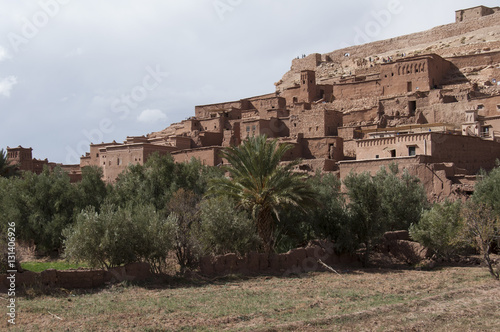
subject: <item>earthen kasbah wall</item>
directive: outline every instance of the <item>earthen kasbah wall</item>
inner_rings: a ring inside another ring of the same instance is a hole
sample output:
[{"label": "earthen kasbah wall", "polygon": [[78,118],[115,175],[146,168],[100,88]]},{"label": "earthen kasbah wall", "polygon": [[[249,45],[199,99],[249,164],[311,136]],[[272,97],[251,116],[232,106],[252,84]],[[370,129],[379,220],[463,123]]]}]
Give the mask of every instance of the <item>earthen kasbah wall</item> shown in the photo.
[{"label": "earthen kasbah wall", "polygon": [[359,260],[356,255],[348,254],[339,254],[334,251],[332,242],[322,241],[320,243],[311,245],[305,248],[301,248],[293,249],[286,253],[278,254],[268,254],[252,252],[240,258],[235,254],[229,254],[215,257],[207,256],[201,259],[200,268],[201,273],[208,276],[234,274],[244,274],[255,275],[265,273],[267,274],[288,276],[292,274],[297,274],[314,271],[325,271],[325,267],[321,262],[331,267],[336,267],[340,265],[359,265]]},{"label": "earthen kasbah wall", "polygon": [[463,35],[476,30],[484,29],[484,28],[498,25],[499,16],[498,11],[496,14],[482,17],[472,20],[468,20],[436,27],[430,30],[380,41],[370,42],[369,38],[365,40],[361,37],[359,42],[369,42],[361,45],[344,48],[323,55],[317,54],[311,54],[305,59],[296,59],[292,64],[292,70],[300,71],[305,69],[314,70],[313,64],[317,64],[316,59],[324,59],[327,57],[333,59],[343,57],[346,53],[360,57],[368,57],[374,54],[382,54],[394,50],[398,50],[439,41],[450,38]]},{"label": "earthen kasbah wall", "polygon": [[175,162],[189,162],[193,158],[200,160],[203,165],[216,166],[222,164],[222,159],[220,155],[221,147],[210,147],[206,148],[202,148],[190,150],[185,150],[171,153],[174,158]]},{"label": "earthen kasbah wall", "polygon": [[[414,134],[400,135],[393,137],[388,137],[372,139],[365,139],[357,141],[357,158],[364,160],[384,158],[392,160],[396,162],[398,157],[409,157],[413,155],[418,155],[431,157],[428,161],[436,163],[443,162],[455,163],[456,167],[464,169],[468,174],[473,175],[479,172],[481,168],[490,169],[495,166],[495,161],[500,158],[500,144],[492,141],[484,140],[478,137],[447,134],[431,132]],[[394,153],[394,159],[391,159],[391,153]]]},{"label": "earthen kasbah wall", "polygon": [[491,8],[483,6],[477,6],[475,7],[466,9],[458,10],[456,12],[456,21],[457,23],[469,20],[473,20],[481,18],[481,17],[494,14],[496,12],[500,11],[500,7],[495,7]]},{"label": "earthen kasbah wall", "polygon": [[290,111],[289,130],[291,137],[296,137],[300,134],[307,138],[315,137],[336,136],[338,135],[338,128],[342,126],[343,118],[342,113],[331,109],[327,109],[324,105],[320,104],[321,105],[315,105],[312,109],[300,107],[296,107]]},{"label": "earthen kasbah wall", "polygon": [[40,160],[32,157],[32,148],[26,148],[19,146],[15,148],[7,147],[7,159],[9,163],[17,165],[18,169],[22,171],[28,171],[32,172],[36,174],[41,174],[45,168],[52,170],[56,167],[61,167],[62,170],[67,172],[72,183],[76,182],[81,181],[81,170],[80,165],[65,165],[52,162],[49,162],[48,159]]},{"label": "earthen kasbah wall", "polygon": [[[311,172],[317,170],[338,174],[341,179],[351,170],[356,172],[409,158],[416,175],[422,176],[430,197],[439,199],[462,190],[469,190],[478,169],[493,167],[500,143],[500,14],[499,8],[475,7],[456,12],[457,22],[414,34],[342,49],[325,54],[313,54],[292,60],[291,69],[276,83],[275,91],[268,94],[213,104],[196,106],[192,117],[146,136],[130,137],[123,143],[97,143],[90,146],[90,152],[81,158],[80,166],[102,166],[106,181],[111,182],[132,163],[144,164],[153,152],[171,154],[178,163],[196,158],[206,165],[215,166],[224,162],[219,156],[221,148],[238,144],[250,137],[264,134],[294,147],[284,156],[284,162],[299,158],[303,159],[298,171]],[[22,161],[22,167],[34,169],[39,163],[28,157]],[[473,110],[478,114],[472,123],[467,123],[465,114]],[[444,176],[437,177],[430,169]],[[379,132],[378,136],[371,135],[374,130]],[[426,132],[418,126],[427,128],[431,133]]]},{"label": "earthen kasbah wall", "polygon": [[[153,276],[150,271],[150,265],[146,263],[132,263],[127,265],[106,270],[70,270],[60,271],[51,269],[38,273],[27,271],[16,273],[16,287],[20,289],[35,288],[39,289],[45,287],[49,288],[80,289],[90,289],[102,287],[109,283],[127,281],[135,282],[148,280]],[[3,274],[0,277],[2,281],[0,283],[0,292],[5,292],[10,288],[8,276]]]},{"label": "earthen kasbah wall", "polygon": [[383,88],[379,79],[368,81],[363,81],[341,84],[333,84],[333,95],[336,100],[355,99],[359,99],[364,97],[373,96],[380,96],[384,94]]}]

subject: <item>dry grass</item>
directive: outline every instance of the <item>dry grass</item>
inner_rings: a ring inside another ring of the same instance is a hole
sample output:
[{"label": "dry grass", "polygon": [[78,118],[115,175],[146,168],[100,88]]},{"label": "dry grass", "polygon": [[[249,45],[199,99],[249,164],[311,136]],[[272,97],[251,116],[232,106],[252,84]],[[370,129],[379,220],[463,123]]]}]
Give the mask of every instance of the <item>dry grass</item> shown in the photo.
[{"label": "dry grass", "polygon": [[[37,331],[60,330],[78,331],[83,330],[103,331],[114,330],[132,331],[177,330],[250,330],[296,330],[305,331],[332,330],[374,331],[413,330],[451,331],[460,330],[485,331],[500,330],[500,283],[494,281],[483,267],[447,267],[433,271],[371,269],[350,271],[339,276],[332,273],[312,273],[293,278],[266,277],[248,278],[228,278],[211,281],[171,281],[167,283],[146,287],[118,285],[93,293],[81,294],[60,292],[58,296],[18,297],[18,318],[15,330]],[[5,318],[0,326],[7,327]]]}]

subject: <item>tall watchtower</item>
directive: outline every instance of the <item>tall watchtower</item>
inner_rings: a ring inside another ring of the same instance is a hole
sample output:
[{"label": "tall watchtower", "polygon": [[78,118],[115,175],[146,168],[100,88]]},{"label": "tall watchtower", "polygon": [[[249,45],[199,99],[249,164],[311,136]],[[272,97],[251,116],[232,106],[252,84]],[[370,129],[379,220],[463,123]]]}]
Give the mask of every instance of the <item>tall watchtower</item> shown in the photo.
[{"label": "tall watchtower", "polygon": [[317,88],[315,75],[315,71],[311,70],[301,70],[300,87],[300,95],[299,99],[301,102],[305,102],[309,103],[314,101],[317,95]]},{"label": "tall watchtower", "polygon": [[24,148],[21,146],[17,146],[19,147],[13,148],[7,147],[7,157],[8,161],[12,164],[17,164],[20,170],[31,171],[33,167],[32,148]]}]

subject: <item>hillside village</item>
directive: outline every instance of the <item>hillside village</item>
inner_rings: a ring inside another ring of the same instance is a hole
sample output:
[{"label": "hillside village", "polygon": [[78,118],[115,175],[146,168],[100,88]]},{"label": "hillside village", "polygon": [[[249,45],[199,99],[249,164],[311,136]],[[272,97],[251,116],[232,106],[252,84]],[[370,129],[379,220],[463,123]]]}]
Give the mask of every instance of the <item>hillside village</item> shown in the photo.
[{"label": "hillside village", "polygon": [[[477,172],[482,168],[491,169],[500,157],[500,7],[491,8],[481,6],[456,11],[456,22],[419,33],[334,51],[326,54],[313,54],[292,60],[291,69],[277,82],[275,91],[270,94],[214,104],[195,106],[195,115],[160,131],[137,137],[129,137],[122,143],[112,142],[91,144],[89,153],[81,157],[80,165],[62,165],[75,182],[80,178],[82,166],[102,166],[105,180],[112,183],[129,164],[143,164],[152,153],[171,154],[177,163],[197,158],[207,165],[214,166],[224,164],[219,152],[225,147],[239,144],[249,136],[264,135],[294,146],[287,154],[284,161],[303,158],[299,170],[307,172],[334,172],[341,180],[350,172],[373,172],[394,162],[420,178],[426,189],[429,199],[437,201],[472,194]],[[8,148],[8,157],[19,164],[21,169],[41,172],[45,164],[53,168],[55,164],[34,159],[30,148]]]}]

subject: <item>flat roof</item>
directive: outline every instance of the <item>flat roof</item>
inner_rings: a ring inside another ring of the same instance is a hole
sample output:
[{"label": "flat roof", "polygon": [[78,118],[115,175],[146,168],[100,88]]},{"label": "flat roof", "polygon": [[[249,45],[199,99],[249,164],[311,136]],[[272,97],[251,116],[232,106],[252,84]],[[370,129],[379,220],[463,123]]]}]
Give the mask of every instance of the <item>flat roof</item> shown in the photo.
[{"label": "flat roof", "polygon": [[215,145],[213,146],[201,147],[197,148],[187,149],[182,149],[175,151],[174,151],[171,153],[172,155],[177,154],[192,152],[207,150],[220,150],[224,148],[225,147]]},{"label": "flat roof", "polygon": [[413,129],[426,128],[437,128],[442,127],[446,130],[455,130],[459,127],[457,127],[451,124],[441,123],[434,123],[432,124],[415,124],[396,127],[386,128],[380,128],[360,130],[359,131],[365,134],[372,133],[377,133],[405,131]]},{"label": "flat roof", "polygon": [[460,9],[455,11],[456,12],[464,11],[478,8],[486,8],[491,9],[498,8],[500,7],[490,7],[482,5],[478,5],[480,6],[476,6],[464,9]]},{"label": "flat roof", "polygon": [[367,159],[345,160],[338,161],[339,165],[343,164],[347,164],[364,163],[376,161],[382,161],[386,162],[388,160],[405,160],[416,159],[420,157],[428,157],[427,155],[423,155],[417,154],[419,155],[409,156],[388,157],[384,158],[371,158]]}]

